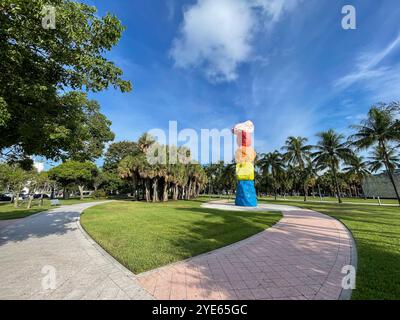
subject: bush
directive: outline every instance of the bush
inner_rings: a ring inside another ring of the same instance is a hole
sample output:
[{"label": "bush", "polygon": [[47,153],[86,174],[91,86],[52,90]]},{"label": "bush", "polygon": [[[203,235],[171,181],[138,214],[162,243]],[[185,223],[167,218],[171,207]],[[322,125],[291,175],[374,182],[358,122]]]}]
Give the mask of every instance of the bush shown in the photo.
[{"label": "bush", "polygon": [[107,197],[107,193],[103,190],[97,190],[92,193],[92,198],[96,199],[100,198],[104,198]]}]

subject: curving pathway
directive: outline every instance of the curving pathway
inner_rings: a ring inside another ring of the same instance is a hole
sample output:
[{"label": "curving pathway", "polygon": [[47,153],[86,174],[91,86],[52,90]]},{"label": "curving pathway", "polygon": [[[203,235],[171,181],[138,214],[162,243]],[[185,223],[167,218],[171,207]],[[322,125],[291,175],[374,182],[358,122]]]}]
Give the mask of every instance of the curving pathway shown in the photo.
[{"label": "curving pathway", "polygon": [[[333,300],[350,298],[351,292],[342,289],[342,280],[344,276],[341,272],[344,266],[356,263],[355,246],[350,232],[338,221],[328,216],[313,211],[287,206],[263,204],[252,210],[280,210],[284,217],[279,223],[267,230],[240,242],[188,260],[167,266],[139,275],[138,279],[142,286],[157,299],[322,299]],[[243,210],[230,204],[219,202],[215,202],[204,205],[209,208],[231,210]]]},{"label": "curving pathway", "polygon": [[[0,225],[0,299],[207,299],[348,299],[351,293],[341,289],[342,276],[342,266],[356,263],[354,242],[348,230],[337,220],[316,212],[281,205],[263,205],[253,210],[280,210],[285,217],[273,227],[238,243],[193,258],[137,275],[131,273],[111,257],[84,232],[79,223],[80,212],[100,202],[65,206],[8,223]],[[209,208],[241,210],[227,203],[215,202],[204,205]],[[54,288],[46,289],[50,284],[49,279],[56,279]]]},{"label": "curving pathway", "polygon": [[[80,213],[85,209],[100,202],[64,206],[9,223],[0,227],[0,299],[152,299],[150,295],[138,285],[134,275],[118,263],[94,243],[81,228],[79,222]],[[52,279],[56,279],[53,284]]]}]

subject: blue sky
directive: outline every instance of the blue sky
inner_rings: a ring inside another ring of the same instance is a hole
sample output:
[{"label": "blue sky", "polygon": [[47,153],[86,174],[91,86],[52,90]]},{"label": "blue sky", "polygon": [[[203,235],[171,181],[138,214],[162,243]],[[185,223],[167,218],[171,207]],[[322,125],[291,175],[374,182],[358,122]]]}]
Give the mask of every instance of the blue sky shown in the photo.
[{"label": "blue sky", "polygon": [[[86,1],[98,7],[100,16],[110,12],[116,15],[127,28],[120,42],[107,56],[124,70],[124,77],[131,80],[134,88],[132,92],[123,94],[112,89],[89,96],[100,102],[104,114],[113,122],[112,129],[116,135],[116,141],[136,139],[140,134],[153,128],[168,128],[168,120],[177,120],[179,129],[192,128],[199,131],[203,128],[231,128],[235,123],[251,119],[255,124],[256,151],[264,152],[279,148],[290,134],[310,137],[310,142],[315,142],[314,133],[331,128],[349,134],[349,125],[360,121],[373,103],[400,99],[400,7],[397,0],[351,0],[343,1],[321,0],[197,0],[190,1],[170,0],[116,1]],[[347,4],[354,5],[357,13],[357,30],[345,30],[341,27],[342,7]]]}]

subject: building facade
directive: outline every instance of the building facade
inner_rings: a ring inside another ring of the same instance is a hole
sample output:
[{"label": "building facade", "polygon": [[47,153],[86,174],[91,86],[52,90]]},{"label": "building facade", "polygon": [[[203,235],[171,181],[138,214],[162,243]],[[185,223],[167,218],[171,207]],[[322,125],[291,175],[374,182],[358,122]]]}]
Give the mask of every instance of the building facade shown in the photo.
[{"label": "building facade", "polygon": [[[369,177],[364,178],[362,187],[366,197],[371,198],[376,197],[393,199],[397,197],[396,196],[393,186],[387,173],[380,173],[382,174],[367,176]],[[400,193],[400,171],[396,171],[394,177],[397,188]]]}]

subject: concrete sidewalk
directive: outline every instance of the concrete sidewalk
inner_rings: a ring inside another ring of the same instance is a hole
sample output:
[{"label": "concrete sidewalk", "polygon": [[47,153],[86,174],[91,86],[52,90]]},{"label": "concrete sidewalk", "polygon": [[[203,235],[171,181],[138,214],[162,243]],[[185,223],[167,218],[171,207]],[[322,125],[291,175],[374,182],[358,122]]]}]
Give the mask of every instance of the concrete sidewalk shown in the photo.
[{"label": "concrete sidewalk", "polygon": [[[118,263],[94,243],[81,228],[79,222],[80,213],[85,209],[100,203],[96,202],[64,206],[15,221],[0,229],[0,299],[151,299],[152,297],[138,285],[133,274]],[[50,288],[55,285],[54,289]]]}]

